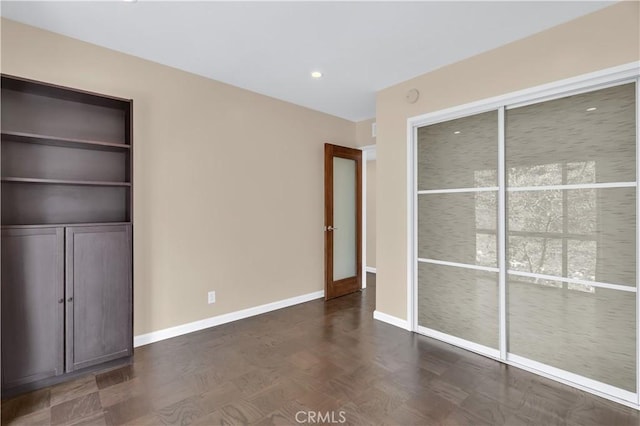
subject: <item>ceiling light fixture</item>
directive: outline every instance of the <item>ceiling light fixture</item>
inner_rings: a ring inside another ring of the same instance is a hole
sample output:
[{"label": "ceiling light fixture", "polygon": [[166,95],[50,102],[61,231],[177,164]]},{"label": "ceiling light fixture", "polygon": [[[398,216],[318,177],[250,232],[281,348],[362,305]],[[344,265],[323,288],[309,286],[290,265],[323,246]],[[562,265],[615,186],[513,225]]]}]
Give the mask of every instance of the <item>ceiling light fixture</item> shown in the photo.
[{"label": "ceiling light fixture", "polygon": [[455,132],[453,133],[457,135],[461,133],[461,131],[455,131]]},{"label": "ceiling light fixture", "polygon": [[322,77],[324,75],[320,72],[318,71],[314,71],[312,72],[311,73],[311,77],[315,79],[318,79]]},{"label": "ceiling light fixture", "polygon": [[586,109],[587,112],[591,112],[597,110],[597,108],[595,107],[591,107]]}]

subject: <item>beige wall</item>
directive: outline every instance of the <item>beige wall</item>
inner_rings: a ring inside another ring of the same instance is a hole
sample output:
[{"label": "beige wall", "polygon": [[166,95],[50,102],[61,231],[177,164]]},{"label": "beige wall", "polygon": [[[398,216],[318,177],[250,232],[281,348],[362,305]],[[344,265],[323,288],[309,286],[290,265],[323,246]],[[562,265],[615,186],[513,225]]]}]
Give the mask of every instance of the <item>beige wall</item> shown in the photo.
[{"label": "beige wall", "polygon": [[[355,146],[355,124],[347,121],[154,63],[3,19],[2,24],[2,72],[63,85],[134,99],[135,331],[136,335],[312,292],[323,290],[323,142]],[[207,290],[216,290],[217,304],[207,305]]]},{"label": "beige wall", "polygon": [[[414,116],[610,67],[640,60],[640,2],[622,2],[581,18],[513,43],[429,73],[378,92],[377,100],[377,162],[378,167],[377,196],[377,310],[401,318],[407,318],[407,201],[406,134],[407,118]],[[406,91],[416,87],[422,94],[416,104],[408,104],[405,100]]]},{"label": "beige wall", "polygon": [[371,145],[375,145],[377,139],[372,136],[372,125],[377,119],[373,118],[371,119],[365,120],[355,123],[356,139],[356,146],[361,147]]},{"label": "beige wall", "polygon": [[366,161],[366,266],[374,268],[376,267],[376,192],[376,160]]}]

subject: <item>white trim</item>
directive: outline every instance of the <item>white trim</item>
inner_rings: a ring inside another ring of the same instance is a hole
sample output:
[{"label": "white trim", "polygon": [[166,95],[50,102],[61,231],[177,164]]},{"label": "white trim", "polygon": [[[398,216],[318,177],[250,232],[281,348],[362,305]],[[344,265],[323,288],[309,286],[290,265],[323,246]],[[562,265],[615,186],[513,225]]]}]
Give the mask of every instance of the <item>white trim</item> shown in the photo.
[{"label": "white trim", "polygon": [[[538,97],[534,99],[516,103],[511,103],[506,107],[508,110],[520,108],[539,103],[546,102],[562,98],[591,92],[621,85],[632,83],[634,80],[634,76],[632,75],[627,78],[621,78],[608,82],[607,81],[585,87],[580,86],[573,90],[564,91],[561,93],[556,93],[552,92],[547,96]],[[640,67],[640,62],[638,62],[638,63]]]},{"label": "white trim", "polygon": [[637,394],[576,374],[541,363],[524,357],[509,353],[507,356],[507,364],[560,382],[602,397],[637,409],[638,408],[635,404]]},{"label": "white trim", "polygon": [[438,260],[434,259],[422,258],[417,258],[417,262],[435,264],[444,266],[457,267],[461,268],[477,270],[489,272],[499,273],[499,268],[495,267],[490,267],[478,265],[462,263]]},{"label": "white trim", "polygon": [[417,328],[417,285],[413,285],[417,282],[417,238],[413,238],[416,233],[417,225],[417,154],[418,128],[411,126],[408,122],[407,131],[408,142],[407,149],[407,239],[407,290],[406,297],[407,321],[409,325],[409,329],[414,332]]},{"label": "white trim", "polygon": [[444,189],[422,190],[417,191],[418,195],[429,194],[435,194],[458,193],[464,193],[485,192],[489,192],[498,191],[500,187],[480,187],[476,188],[466,188]]},{"label": "white trim", "polygon": [[505,108],[501,107],[498,111],[498,183],[499,187],[498,198],[498,273],[499,301],[498,299],[499,311],[499,342],[500,360],[506,359],[507,353],[507,322],[508,318],[507,313],[506,286],[506,196],[505,187],[506,189],[505,151]]},{"label": "white trim", "polygon": [[538,100],[542,101],[547,97],[553,95],[560,95],[585,88],[597,89],[595,86],[614,83],[638,77],[640,73],[640,60],[629,63],[593,72],[509,93],[433,112],[412,117],[408,119],[409,124],[416,127],[437,123],[497,109],[507,104],[511,105]]},{"label": "white trim", "polygon": [[555,185],[528,186],[526,187],[508,187],[506,191],[510,192],[534,191],[557,190],[586,189],[605,189],[614,188],[635,187],[637,186],[636,182],[613,182],[609,183],[595,183]]},{"label": "white trim", "polygon": [[[640,183],[640,77],[636,81],[636,181]],[[636,276],[636,288],[640,287],[640,185],[636,185],[636,190]],[[636,292],[636,380],[636,387],[640,388],[640,292]],[[637,394],[636,404],[640,405],[640,390]]]},{"label": "white trim", "polygon": [[486,346],[450,335],[425,327],[420,326],[416,329],[419,334],[445,342],[495,360],[496,362],[500,362],[562,383],[613,401],[638,409],[635,404],[636,394],[601,382],[572,373],[510,353],[507,354],[504,360],[500,359],[500,351]]},{"label": "white trim", "polygon": [[359,148],[362,152],[363,161],[362,182],[362,249],[362,267],[363,273],[362,288],[367,288],[366,278],[367,266],[366,268],[367,238],[367,165],[369,161],[376,161],[376,144],[364,146]]},{"label": "white trim", "polygon": [[[418,206],[418,193],[417,195],[418,183],[418,127],[412,129],[413,140],[412,149],[412,155],[413,159],[411,176],[412,182],[412,194],[413,208],[412,215],[413,219],[412,224],[412,234],[417,236]],[[408,300],[408,316],[412,331],[418,330],[418,288],[416,283],[413,291],[411,300]],[[414,281],[417,283],[418,277],[418,242],[417,237],[410,246],[413,251],[413,255],[415,260],[410,263],[412,268],[412,280],[408,285],[412,286]]]},{"label": "white trim", "polygon": [[[412,331],[418,330],[418,236],[416,233],[416,238],[410,243],[413,259],[410,259],[409,265],[411,269],[411,281],[408,285],[407,292],[411,289],[413,292],[413,297],[410,301],[409,293],[407,293],[407,316]],[[418,128],[414,127],[410,130],[413,137],[413,142],[411,145],[412,171],[409,175],[411,180],[410,198],[413,202],[413,208],[411,212],[412,218],[411,225],[414,229],[418,229],[418,133]]]},{"label": "white trim", "polygon": [[375,267],[370,267],[368,266],[365,268],[367,273],[371,273],[376,274],[377,272]]},{"label": "white trim", "polygon": [[374,144],[364,146],[358,148],[364,152],[362,153],[366,153],[366,157],[367,161],[375,161],[377,157],[377,152],[376,145]]},{"label": "white trim", "polygon": [[373,314],[373,318],[377,320],[400,328],[412,332],[411,328],[406,320],[375,310]]},{"label": "white trim", "polygon": [[446,109],[408,118],[409,123],[416,127],[420,127],[461,118],[486,112],[494,111],[504,104],[502,102],[490,103],[486,103],[483,101],[479,101],[452,107]]},{"label": "white trim", "polygon": [[473,342],[422,326],[418,326],[417,331],[419,334],[439,340],[465,349],[494,359],[500,362],[500,351],[496,349],[492,348]]},{"label": "white trim", "polygon": [[368,150],[362,148],[362,176],[361,183],[362,187],[361,212],[362,217],[361,218],[361,266],[362,270],[361,275],[362,277],[361,288],[366,288],[367,286],[366,272],[367,254],[367,168]]},{"label": "white trim", "polygon": [[168,328],[141,335],[134,336],[134,347],[138,347],[163,340],[231,322],[251,317],[284,308],[318,299],[324,298],[324,291],[318,291],[306,294],[282,300],[237,311],[212,317],[205,319]]},{"label": "white trim", "polygon": [[512,270],[506,270],[509,275],[543,279],[547,280],[587,285],[595,287],[628,292],[636,293],[637,289],[635,287],[624,285],[600,282],[569,278],[543,274]]}]

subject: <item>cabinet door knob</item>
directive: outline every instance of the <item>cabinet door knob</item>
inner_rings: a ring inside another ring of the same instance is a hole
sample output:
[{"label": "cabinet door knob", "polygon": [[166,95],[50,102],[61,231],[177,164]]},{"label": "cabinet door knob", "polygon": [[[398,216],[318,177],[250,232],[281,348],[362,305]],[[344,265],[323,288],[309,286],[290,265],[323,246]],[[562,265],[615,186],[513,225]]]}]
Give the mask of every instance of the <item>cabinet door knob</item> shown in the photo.
[{"label": "cabinet door knob", "polygon": [[67,300],[68,302],[72,302],[73,301],[73,297],[69,297]]},{"label": "cabinet door knob", "polygon": [[60,302],[60,304],[64,302],[64,298],[60,298],[58,301],[59,304]]}]

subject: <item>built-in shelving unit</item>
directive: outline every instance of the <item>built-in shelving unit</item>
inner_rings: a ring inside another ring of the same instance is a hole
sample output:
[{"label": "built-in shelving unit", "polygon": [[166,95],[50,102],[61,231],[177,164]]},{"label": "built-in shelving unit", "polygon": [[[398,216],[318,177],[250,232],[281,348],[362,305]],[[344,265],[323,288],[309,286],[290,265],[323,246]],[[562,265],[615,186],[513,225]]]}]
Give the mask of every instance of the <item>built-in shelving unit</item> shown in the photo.
[{"label": "built-in shelving unit", "polygon": [[2,201],[2,226],[89,223],[131,223],[132,192],[131,105],[130,101],[4,75],[2,81],[1,169]]},{"label": "built-in shelving unit", "polygon": [[83,373],[126,362],[133,353],[133,338],[132,169],[132,101],[2,74],[1,95],[2,103],[0,132],[1,246],[1,376],[3,397],[71,379]]}]

